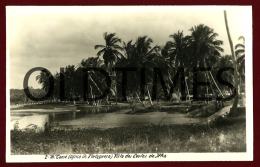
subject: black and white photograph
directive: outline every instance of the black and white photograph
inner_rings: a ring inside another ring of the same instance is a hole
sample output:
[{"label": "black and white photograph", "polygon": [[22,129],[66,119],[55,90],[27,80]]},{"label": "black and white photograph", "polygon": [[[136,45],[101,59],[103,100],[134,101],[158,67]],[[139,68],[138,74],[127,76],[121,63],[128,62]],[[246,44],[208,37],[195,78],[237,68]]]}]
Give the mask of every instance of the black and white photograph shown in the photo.
[{"label": "black and white photograph", "polygon": [[70,162],[147,161],[253,161],[253,95],[252,14],[252,6],[60,6],[6,6],[6,13],[6,128],[6,162]]}]

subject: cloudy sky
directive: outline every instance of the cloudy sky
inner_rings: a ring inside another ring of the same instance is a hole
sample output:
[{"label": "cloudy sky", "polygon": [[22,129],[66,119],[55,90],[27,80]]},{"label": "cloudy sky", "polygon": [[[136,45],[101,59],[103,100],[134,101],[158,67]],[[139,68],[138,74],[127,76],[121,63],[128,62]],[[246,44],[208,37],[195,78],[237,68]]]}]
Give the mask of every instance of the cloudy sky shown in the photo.
[{"label": "cloudy sky", "polygon": [[[251,18],[251,7],[184,7],[159,7],[152,6],[148,7],[7,7],[7,68],[7,76],[9,81],[10,88],[23,89],[23,80],[25,75],[31,68],[38,67],[43,67],[49,70],[53,74],[61,68],[70,65],[77,65],[83,59],[90,57],[96,57],[97,50],[93,49],[96,44],[104,44],[103,32],[114,33],[124,41],[135,40],[140,36],[146,35],[153,39],[153,46],[158,45],[163,46],[166,42],[170,40],[169,35],[176,33],[179,30],[183,30],[185,36],[190,34],[189,29],[195,25],[204,24],[214,29],[215,32],[219,34],[218,39],[223,40],[224,54],[231,54],[226,31],[225,26],[223,10],[227,9],[228,21],[232,39],[234,44],[238,43],[238,37],[242,35],[247,39],[249,30],[253,26],[247,23]],[[39,73],[35,72],[30,78],[29,86],[40,89],[40,85],[35,81],[35,76]]]}]

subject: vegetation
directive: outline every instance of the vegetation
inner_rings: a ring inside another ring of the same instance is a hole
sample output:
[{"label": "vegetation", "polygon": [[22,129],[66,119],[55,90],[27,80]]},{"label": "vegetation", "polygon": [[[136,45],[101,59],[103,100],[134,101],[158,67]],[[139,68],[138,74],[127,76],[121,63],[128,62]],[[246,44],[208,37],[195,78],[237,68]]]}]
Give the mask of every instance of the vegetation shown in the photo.
[{"label": "vegetation", "polygon": [[146,125],[115,128],[102,130],[97,128],[91,129],[86,129],[68,130],[60,128],[55,130],[53,129],[46,132],[42,130],[37,133],[33,130],[28,129],[27,131],[11,130],[11,153],[16,155],[33,154],[61,154],[72,153],[76,154],[105,153],[139,153],[162,152],[166,153],[185,152],[246,152],[246,141],[245,118],[239,117],[227,120],[222,117],[216,121],[220,123],[215,122],[209,126],[204,124],[167,125]]},{"label": "vegetation", "polygon": [[[220,84],[216,81],[216,72],[222,67],[232,67],[235,61],[230,61],[231,55],[221,56],[223,42],[217,39],[218,35],[213,29],[205,25],[201,24],[190,28],[191,35],[185,36],[181,30],[169,36],[172,40],[166,42],[165,46],[154,45],[152,39],[146,36],[138,37],[134,43],[133,40],[126,42],[122,42],[124,46],[119,46],[122,40],[117,37],[115,33],[104,33],[105,45],[95,45],[95,49],[99,49],[97,53],[97,57],[92,57],[82,60],[77,66],[69,65],[59,73],[54,74],[55,87],[51,98],[59,102],[60,96],[60,76],[64,75],[65,91],[65,100],[76,99],[83,99],[83,76],[84,68],[91,67],[96,67],[101,68],[107,71],[112,79],[112,86],[110,87],[109,94],[106,98],[107,103],[113,99],[117,102],[117,100],[127,100],[132,97],[138,99],[144,106],[142,94],[140,90],[141,81],[140,77],[142,72],[141,68],[145,68],[145,94],[149,99],[150,105],[153,105],[151,94],[153,87],[154,75],[153,68],[159,68],[164,80],[167,93],[161,84],[157,85],[156,99],[164,99],[164,93],[169,94],[169,90],[174,83],[173,81],[179,67],[185,67],[185,95],[193,95],[192,67],[212,67],[212,72],[201,72],[202,75],[198,75],[198,80],[205,80],[210,82],[210,86],[198,87],[199,96],[204,97],[206,93],[208,98],[210,94],[223,95],[222,91],[226,91],[230,92],[232,90],[226,90],[227,87]],[[99,72],[92,70],[88,72],[89,81],[88,92],[88,97],[96,97],[101,95],[107,86],[104,76]],[[136,68],[138,71],[131,72],[127,72],[127,86],[125,87],[127,94],[127,99],[122,99],[121,95],[123,90],[122,79],[122,73],[113,71],[113,68],[122,68]],[[48,78],[43,71],[37,78],[38,82],[42,84],[42,88],[47,92]],[[244,53],[238,60],[240,76],[243,78],[244,61]],[[224,79],[234,84],[233,72],[225,72]],[[236,55],[241,54],[243,50],[243,44],[236,45]],[[180,95],[180,84],[178,81],[173,93]],[[244,81],[242,78],[240,84],[242,86]],[[101,104],[101,102],[97,102],[94,104]]]},{"label": "vegetation", "polygon": [[[10,89],[10,101],[11,105],[16,104],[27,103],[34,102],[31,100],[25,95],[24,90],[16,89]],[[35,97],[43,97],[46,93],[45,91],[41,89],[37,89],[29,88],[30,93]]]}]

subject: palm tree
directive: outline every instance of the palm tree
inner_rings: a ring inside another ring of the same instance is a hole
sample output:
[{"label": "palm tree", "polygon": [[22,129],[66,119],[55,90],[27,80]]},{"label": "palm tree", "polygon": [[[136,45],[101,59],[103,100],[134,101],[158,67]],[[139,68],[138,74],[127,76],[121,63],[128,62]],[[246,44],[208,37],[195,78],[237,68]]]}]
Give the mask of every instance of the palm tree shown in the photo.
[{"label": "palm tree", "polygon": [[116,60],[123,56],[119,51],[123,51],[123,48],[117,44],[120,43],[121,43],[121,39],[117,38],[115,33],[107,34],[107,32],[105,32],[103,36],[104,36],[105,41],[105,45],[95,45],[95,49],[100,49],[100,48],[102,49],[97,52],[98,57],[102,55],[103,53],[103,56],[104,62],[106,66],[110,66],[111,67]]},{"label": "palm tree", "polygon": [[61,74],[57,73],[55,74],[54,75],[54,84],[53,97],[53,101],[54,99],[57,103],[59,98],[60,100],[60,75]]},{"label": "palm tree", "polygon": [[[215,33],[213,29],[203,24],[201,24],[193,27],[189,30],[191,31],[191,35],[189,39],[189,46],[191,49],[191,53],[193,57],[193,62],[198,63],[195,65],[202,67],[211,67],[215,65],[220,57],[222,52],[225,51],[220,47],[223,43],[223,41],[215,39],[218,35],[219,34]],[[209,73],[212,74],[209,72],[205,72],[205,77],[209,79],[210,81]],[[208,85],[206,88],[207,96],[208,94]]]},{"label": "palm tree", "polygon": [[[232,54],[233,66],[235,70],[234,73],[234,85],[237,92],[238,89],[238,82],[237,78],[238,80],[237,73],[237,65],[236,58],[234,53],[232,40],[230,35],[229,30],[227,16],[226,11],[224,11],[224,17],[226,28],[227,33],[229,41],[231,52]],[[232,107],[230,111],[229,115],[233,115],[237,108],[238,100],[238,95],[236,95],[234,99]]]},{"label": "palm tree", "polygon": [[170,47],[168,51],[170,55],[170,59],[175,61],[175,66],[177,69],[180,65],[181,66],[183,67],[184,65],[187,66],[189,61],[186,59],[189,59],[190,55],[188,53],[189,48],[188,47],[188,42],[189,37],[188,36],[184,36],[183,31],[177,31],[179,32],[171,35],[170,34],[170,38],[173,38],[173,41],[168,41],[166,45],[170,45],[168,46]]},{"label": "palm tree", "polygon": [[194,60],[196,60],[198,66],[202,66],[207,67],[213,66],[221,55],[220,51],[221,52],[225,51],[220,47],[223,43],[223,41],[215,39],[218,35],[218,34],[214,32],[214,30],[205,25],[201,24],[193,27],[189,30],[191,31],[191,35],[189,39],[190,41],[190,46],[192,50],[192,55],[194,56]]},{"label": "palm tree", "polygon": [[73,103],[76,104],[75,98],[77,93],[76,92],[77,87],[76,89],[76,87],[80,84],[77,83],[79,83],[77,78],[75,77],[77,76],[76,71],[76,67],[73,65],[69,65],[65,67],[65,70],[63,74],[64,75],[65,83],[65,95],[66,93],[65,97],[69,97],[70,100],[73,100]]},{"label": "palm tree", "polygon": [[[90,70],[89,72],[88,70],[88,75],[91,82],[89,85],[90,85],[91,93],[91,98],[92,98],[97,95],[101,95],[104,93],[100,90],[102,89],[103,90],[108,87],[107,86],[103,75],[98,72],[93,71],[95,70]],[[83,59],[79,65],[78,71],[83,71],[83,68],[99,68],[106,69],[105,65],[104,65],[102,60],[101,60],[97,57],[91,57],[87,59]],[[106,98],[106,102],[108,103],[108,101]],[[83,80],[82,78],[81,80]]]},{"label": "palm tree", "polygon": [[[97,49],[101,48],[101,50],[97,53],[98,57],[102,55],[103,53],[103,57],[105,65],[110,69],[110,74],[112,74],[112,67],[117,61],[119,59],[124,56],[118,51],[123,51],[123,48],[117,44],[120,43],[121,43],[121,39],[117,38],[115,33],[107,34],[107,32],[105,32],[103,36],[104,36],[105,42],[107,44],[103,45],[95,45],[95,49]],[[116,82],[115,84],[116,104],[117,106],[117,93]],[[114,75],[116,79],[116,71],[114,74]]]},{"label": "palm tree", "polygon": [[38,83],[42,85],[42,89],[46,91],[46,93],[49,89],[49,77],[51,77],[47,75],[47,73],[42,70],[40,73],[41,74],[36,76],[36,81],[37,79]]},{"label": "palm tree", "polygon": [[239,85],[238,90],[240,97],[241,99],[242,97],[242,102],[243,106],[245,104],[244,101],[245,97],[243,97],[242,93],[245,87],[244,85],[245,81],[245,47],[244,42],[245,40],[243,36],[240,36],[238,39],[238,40],[242,40],[242,43],[238,43],[235,47],[235,53],[237,60],[238,71],[239,79]]},{"label": "palm tree", "polygon": [[153,76],[153,68],[156,64],[155,59],[159,54],[160,56],[159,49],[161,47],[157,46],[151,47],[152,41],[153,43],[152,39],[147,37],[148,36],[144,36],[142,37],[138,37],[138,38],[134,44],[132,45],[130,40],[126,45],[124,42],[124,46],[126,57],[127,58],[122,58],[118,64],[118,66],[131,67],[137,68],[137,72],[135,73],[131,73],[129,74],[129,78],[135,78],[128,82],[128,87],[132,90],[130,91],[135,93],[135,95],[139,100],[142,104],[143,104],[139,97],[138,92],[140,89],[140,82],[139,84],[140,78],[141,68],[145,68],[145,80],[148,86],[146,86],[146,91],[147,91],[151,106],[152,105],[153,105],[150,94],[149,87],[151,85]]},{"label": "palm tree", "polygon": [[[213,68],[213,70],[215,74],[214,76],[216,76],[217,71],[220,71],[218,70],[224,67],[233,67],[232,56],[230,55],[224,55],[223,57],[222,55],[218,61],[216,68]],[[227,71],[222,75],[222,79],[229,82],[229,83],[233,83],[234,82],[233,78],[234,76],[232,72],[231,71]],[[221,87],[225,90],[226,86],[222,85]]]},{"label": "palm tree", "polygon": [[[188,46],[189,46],[189,36],[184,36],[183,31],[178,31],[178,33],[173,33],[175,34],[170,35],[170,38],[173,38],[173,41],[168,41],[166,45],[166,46],[169,45],[168,51],[170,58],[171,62],[174,62],[175,72],[176,74],[178,67],[187,67],[191,66],[191,62],[193,61],[188,61],[192,58],[191,57],[189,53],[190,49]],[[190,102],[190,98],[188,85],[185,76],[185,83],[189,99]]]},{"label": "palm tree", "polygon": [[[42,89],[46,92],[48,92],[48,91],[50,88],[50,77],[52,77],[50,73],[49,75],[45,70],[43,70],[39,73],[41,74],[36,76],[36,81],[38,81],[38,83],[42,85]],[[55,80],[54,81],[55,83]]]},{"label": "palm tree", "polygon": [[123,40],[123,48],[127,59],[129,59],[132,51],[133,51],[133,47],[134,47],[132,43],[132,40],[128,41],[126,44]]}]

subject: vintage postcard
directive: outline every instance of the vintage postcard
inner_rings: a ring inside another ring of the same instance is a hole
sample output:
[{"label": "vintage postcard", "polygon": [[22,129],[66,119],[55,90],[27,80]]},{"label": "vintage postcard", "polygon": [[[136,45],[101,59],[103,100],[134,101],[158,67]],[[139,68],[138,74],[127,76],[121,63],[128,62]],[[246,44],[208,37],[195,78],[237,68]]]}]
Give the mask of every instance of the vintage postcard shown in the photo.
[{"label": "vintage postcard", "polygon": [[70,6],[6,6],[7,49],[6,60],[7,71],[6,120],[6,162],[71,162],[146,161],[253,161],[253,89],[252,66],[252,6]]}]

